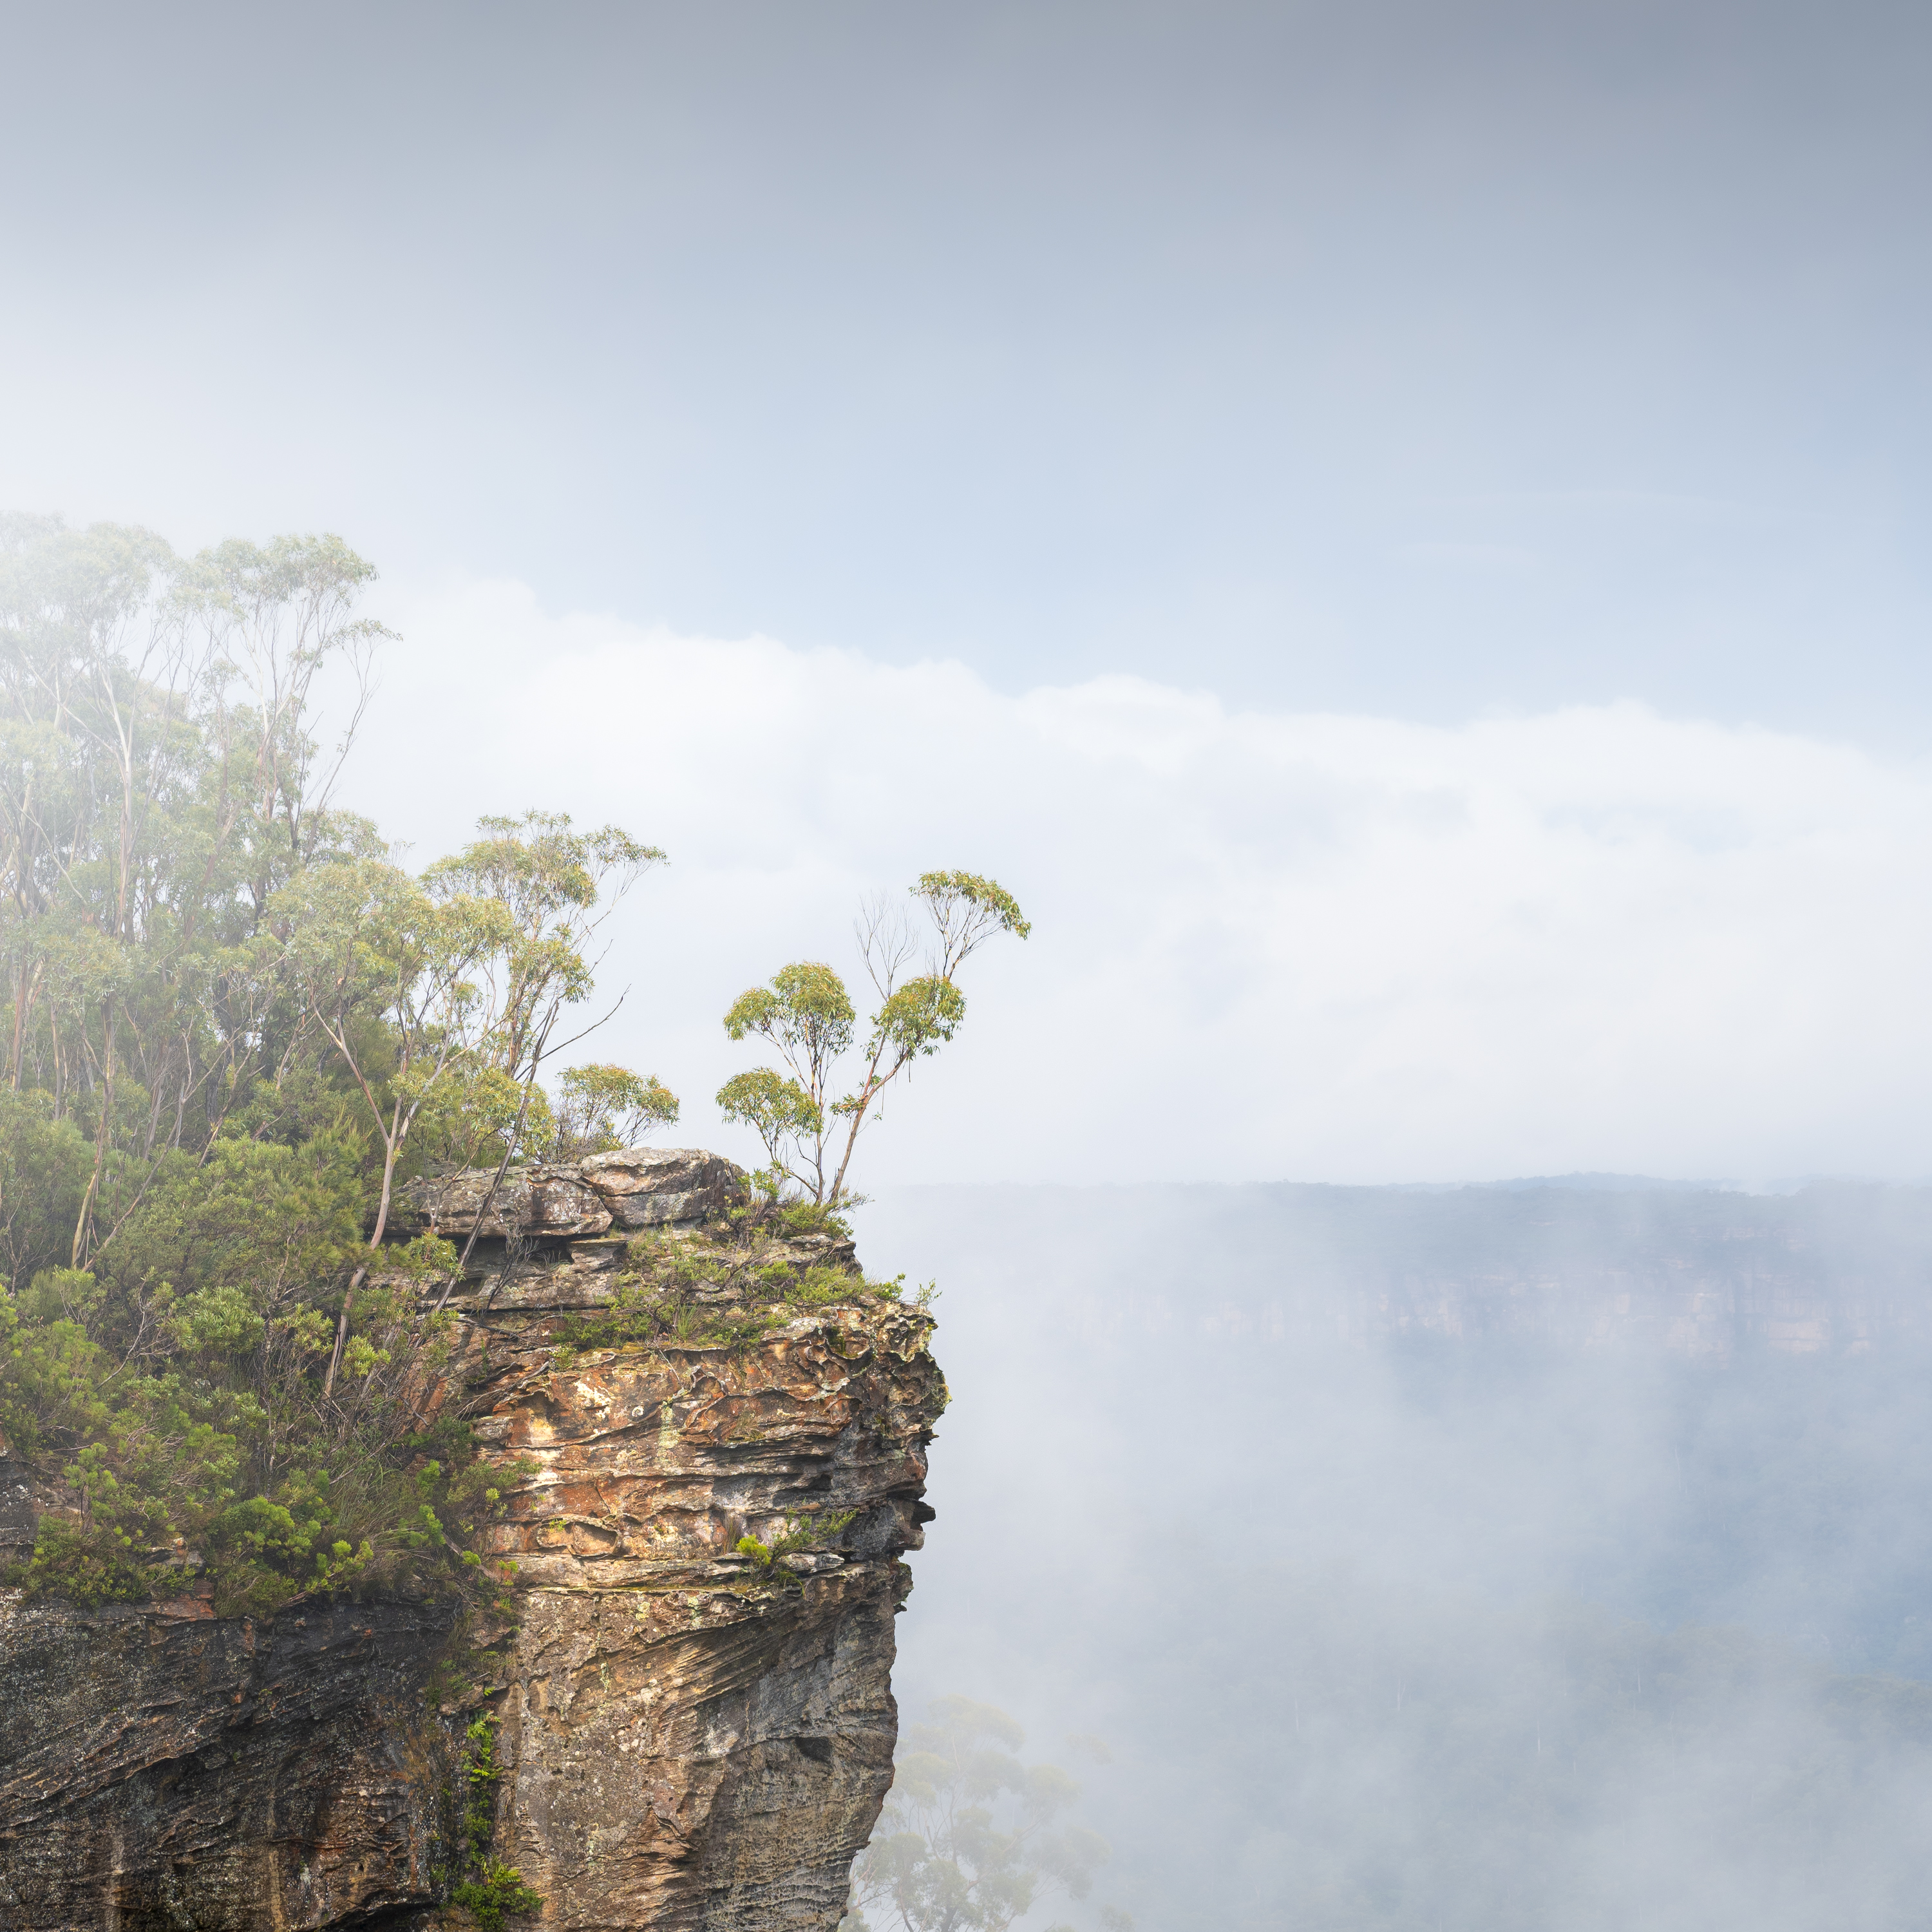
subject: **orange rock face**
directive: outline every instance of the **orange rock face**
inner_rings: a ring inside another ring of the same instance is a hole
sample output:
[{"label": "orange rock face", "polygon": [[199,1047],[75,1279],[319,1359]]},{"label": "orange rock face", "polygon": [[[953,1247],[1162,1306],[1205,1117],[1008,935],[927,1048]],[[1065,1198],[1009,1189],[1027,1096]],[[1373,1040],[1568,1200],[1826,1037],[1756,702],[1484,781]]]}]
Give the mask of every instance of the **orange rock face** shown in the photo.
[{"label": "orange rock face", "polygon": [[[845,1241],[729,1214],[742,1178],[713,1156],[638,1150],[524,1177],[500,1206],[467,1174],[419,1190],[398,1220],[461,1235],[483,1217],[472,1274],[455,1300],[467,1334],[454,1400],[476,1418],[506,1504],[491,1555],[518,1564],[516,1623],[452,1652],[447,1610],[404,1603],[296,1603],[271,1619],[218,1619],[197,1601],[86,1612],[0,1592],[0,1932],[181,1924],[220,1928],[462,1926],[467,1916],[445,1903],[455,1860],[462,1730],[480,1708],[499,1718],[493,1857],[515,1866],[546,1900],[538,1923],[558,1928],[832,1928],[890,1780],[895,1616],[911,1582],[901,1556],[921,1542],[926,1451],[946,1392],[928,1348],[931,1318],[862,1281]],[[445,1680],[464,1686],[434,1706],[424,1693]]]},{"label": "orange rock face", "polygon": [[[490,1365],[481,1430],[518,1478],[495,1552],[518,1563],[521,1626],[502,1646],[500,1852],[550,1900],[550,1922],[572,1927],[836,1925],[852,1856],[865,1843],[887,1788],[897,1719],[890,1690],[893,1617],[910,1580],[898,1556],[920,1542],[926,1444],[944,1394],[922,1311],[869,1296],[803,1310],[771,1306],[770,1331],[754,1341],[606,1346],[557,1354],[559,1322],[581,1306],[582,1249],[556,1270],[567,1300],[544,1308],[531,1282],[512,1309],[472,1313]],[[747,1538],[776,1554],[740,1553]]]}]

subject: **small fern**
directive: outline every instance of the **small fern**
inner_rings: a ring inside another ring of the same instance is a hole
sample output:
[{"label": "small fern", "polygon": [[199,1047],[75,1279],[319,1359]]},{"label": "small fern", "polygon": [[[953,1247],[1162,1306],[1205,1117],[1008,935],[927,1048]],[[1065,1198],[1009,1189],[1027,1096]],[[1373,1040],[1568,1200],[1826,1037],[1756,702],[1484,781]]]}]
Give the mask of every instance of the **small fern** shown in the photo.
[{"label": "small fern", "polygon": [[466,1862],[473,1873],[452,1888],[452,1901],[472,1912],[482,1932],[501,1932],[506,1916],[539,1912],[544,1902],[543,1896],[523,1882],[519,1870],[489,1856],[494,1828],[494,1805],[491,1788],[502,1774],[495,1754],[495,1733],[499,1720],[486,1712],[468,1726],[465,1734],[470,1746],[466,1773],[471,1792],[460,1825]]}]

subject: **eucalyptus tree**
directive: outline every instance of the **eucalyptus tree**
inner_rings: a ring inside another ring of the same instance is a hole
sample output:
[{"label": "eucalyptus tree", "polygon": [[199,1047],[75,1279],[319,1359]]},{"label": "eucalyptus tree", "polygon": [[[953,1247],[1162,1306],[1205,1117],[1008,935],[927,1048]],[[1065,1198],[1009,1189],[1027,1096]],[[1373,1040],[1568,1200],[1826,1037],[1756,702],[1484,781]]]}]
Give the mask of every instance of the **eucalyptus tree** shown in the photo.
[{"label": "eucalyptus tree", "polygon": [[[566,1010],[583,1004],[593,992],[602,927],[634,882],[666,856],[613,825],[578,832],[568,814],[531,809],[520,818],[490,815],[478,821],[482,838],[428,869],[424,878],[428,891],[450,907],[462,907],[483,940],[477,965],[488,1015],[481,1073],[500,1090],[514,1090],[517,1111],[501,1132],[501,1154],[482,1204],[486,1212],[512,1162],[526,1152],[526,1135],[544,1058],[604,1023],[608,1013],[561,1043],[552,1038]],[[480,1211],[461,1258],[466,1264],[484,1221]]]},{"label": "eucalyptus tree", "polygon": [[[46,1090],[56,1119],[75,1120],[93,1142],[93,1159],[65,1258],[82,1266],[139,1195],[159,1148],[207,1145],[248,1100],[267,1064],[287,1046],[280,994],[254,940],[272,891],[319,856],[368,844],[367,827],[328,806],[329,771],[317,761],[316,679],[344,662],[359,674],[379,628],[350,610],[373,571],[336,538],[284,538],[266,548],[233,543],[183,561],[148,532],[105,526],[71,531],[51,518],[0,519],[0,939],[10,1000],[6,1076],[10,1091]],[[358,697],[337,748],[338,764],[361,710]]]},{"label": "eucalyptus tree", "polygon": [[[268,904],[302,1007],[352,1078],[380,1149],[380,1179],[369,1246],[380,1249],[385,1239],[398,1165],[420,1122],[434,1123],[446,1166],[470,1166],[488,1138],[501,1150],[484,1210],[511,1163],[523,1154],[538,1073],[560,1016],[595,989],[592,942],[616,899],[662,854],[613,826],[577,833],[566,814],[530,812],[520,819],[485,818],[481,839],[414,879],[394,865],[374,860],[311,866]],[[637,1076],[604,1068],[584,1095],[603,1115],[671,1100],[667,1090],[628,1086]],[[350,1336],[353,1298],[367,1271],[358,1270],[344,1294],[324,1394],[329,1394]]]},{"label": "eucalyptus tree", "polygon": [[614,825],[578,832],[568,814],[530,810],[520,817],[488,816],[478,820],[479,838],[424,872],[424,888],[440,901],[470,906],[485,942],[478,968],[489,982],[493,1060],[519,1082],[532,1078],[552,1046],[551,1034],[563,1010],[588,998],[601,957],[600,929],[635,880],[666,856]]},{"label": "eucalyptus tree", "polygon": [[[181,570],[177,601],[196,618],[207,641],[212,727],[230,776],[232,823],[242,830],[248,854],[244,881],[258,920],[277,886],[332,842],[338,830],[329,803],[372,694],[369,672],[376,646],[395,634],[356,608],[376,571],[335,536],[282,536],[262,544],[231,539],[200,554]],[[346,686],[346,712],[331,746],[316,734],[320,687],[338,673]]]},{"label": "eucalyptus tree", "polygon": [[380,1246],[386,1231],[398,1166],[419,1115],[444,1085],[474,1075],[476,1058],[487,1048],[492,1018],[472,976],[492,937],[488,916],[464,899],[437,901],[403,869],[382,860],[364,860],[310,868],[268,902],[269,915],[286,933],[282,959],[304,1013],[336,1054],[354,1084],[380,1149],[380,1181],[370,1246]]},{"label": "eucalyptus tree", "polygon": [[657,1129],[676,1123],[680,1107],[676,1096],[655,1076],[643,1076],[610,1064],[592,1064],[566,1070],[558,1077],[556,1099],[552,1102],[548,1146],[550,1157],[563,1161],[637,1145]]},{"label": "eucalyptus tree", "polygon": [[[717,1104],[727,1120],[751,1126],[765,1145],[774,1184],[791,1181],[815,1202],[836,1208],[849,1200],[846,1180],[861,1132],[881,1117],[880,1097],[895,1079],[953,1038],[964,1016],[965,1000],[956,979],[964,962],[992,936],[1005,932],[1024,940],[1032,929],[1012,896],[988,878],[956,871],[926,872],[909,891],[929,928],[923,938],[903,908],[881,897],[863,909],[855,929],[862,961],[878,1002],[861,1039],[856,1010],[843,977],[824,962],[796,962],[781,968],[769,983],[740,994],[723,1021],[730,1039],[762,1038],[783,1062],[785,1071],[758,1067],[732,1077],[717,1094]],[[857,1077],[843,1094],[839,1068],[857,1042]]]}]

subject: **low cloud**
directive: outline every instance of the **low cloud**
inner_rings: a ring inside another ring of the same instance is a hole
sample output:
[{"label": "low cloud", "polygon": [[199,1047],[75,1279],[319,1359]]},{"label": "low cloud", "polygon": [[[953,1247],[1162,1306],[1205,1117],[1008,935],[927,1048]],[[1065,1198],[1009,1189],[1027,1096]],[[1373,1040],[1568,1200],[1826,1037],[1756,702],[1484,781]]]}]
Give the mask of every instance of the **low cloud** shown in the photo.
[{"label": "low cloud", "polygon": [[861,1178],[1412,1180],[1600,1168],[1750,1178],[1822,1172],[1916,1173],[1932,1166],[1927,876],[1932,853],[1932,773],[1839,745],[1612,705],[1438,728],[1378,718],[1234,711],[1211,695],[1121,676],[1008,696],[955,662],[892,668],[849,652],[676,636],[603,616],[546,615],[522,586],[482,583],[390,607],[402,628],[347,794],[424,858],[452,845],[478,812],[538,804],[618,822],[670,852],[622,914],[604,981],[632,993],[592,1051],[658,1072],[686,1097],[684,1136],[748,1153],[712,1114],[708,1096],[744,1060],[716,1024],[732,995],[794,956],[854,966],[848,922],[858,897],[941,865],[993,872],[1037,922],[1030,944],[988,950],[962,1038],[894,1101]]}]

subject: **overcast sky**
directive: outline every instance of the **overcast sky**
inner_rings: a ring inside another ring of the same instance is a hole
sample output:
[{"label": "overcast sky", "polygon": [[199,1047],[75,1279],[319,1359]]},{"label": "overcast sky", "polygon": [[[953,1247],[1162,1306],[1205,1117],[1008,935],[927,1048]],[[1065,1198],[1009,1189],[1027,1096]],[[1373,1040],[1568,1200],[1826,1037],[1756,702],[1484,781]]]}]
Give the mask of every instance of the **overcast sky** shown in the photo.
[{"label": "overcast sky", "polygon": [[722,1139],[703,1099],[730,1066],[715,1015],[742,983],[804,950],[837,955],[849,899],[934,862],[994,869],[1039,922],[1029,948],[988,962],[969,1030],[883,1131],[874,1177],[1450,1178],[1582,1166],[1730,1175],[1932,1170],[1924,860],[1932,838],[1928,156],[1932,17],[1907,6],[1031,4],[8,8],[0,504],[150,523],[184,549],[232,532],[338,530],[384,569],[380,610],[405,633],[352,784],[392,834],[442,850],[476,812],[538,802],[624,820],[676,862],[643,888],[608,977],[638,988],[613,1038],[686,1093],[689,1138]]}]

